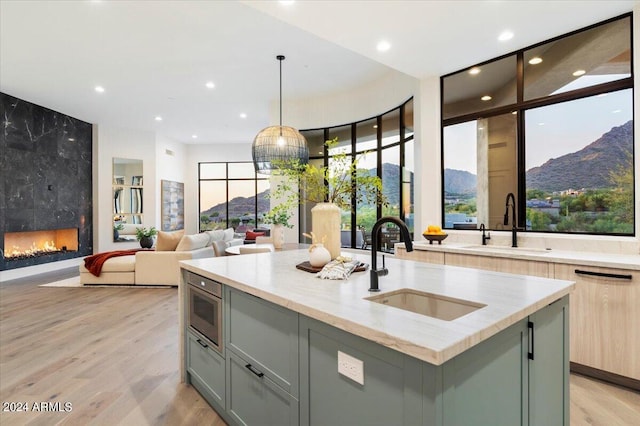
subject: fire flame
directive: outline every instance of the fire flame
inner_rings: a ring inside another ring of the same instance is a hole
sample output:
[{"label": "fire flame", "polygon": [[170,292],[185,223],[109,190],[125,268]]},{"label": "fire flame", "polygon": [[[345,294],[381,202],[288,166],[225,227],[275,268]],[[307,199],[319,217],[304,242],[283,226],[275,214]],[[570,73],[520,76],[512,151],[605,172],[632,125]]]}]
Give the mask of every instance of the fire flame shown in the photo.
[{"label": "fire flame", "polygon": [[39,248],[35,242],[33,242],[30,247],[26,249],[16,246],[9,249],[5,249],[5,258],[8,259],[16,257],[25,257],[34,256],[47,253],[53,252],[60,251],[56,246],[53,240],[49,241],[45,241]]}]

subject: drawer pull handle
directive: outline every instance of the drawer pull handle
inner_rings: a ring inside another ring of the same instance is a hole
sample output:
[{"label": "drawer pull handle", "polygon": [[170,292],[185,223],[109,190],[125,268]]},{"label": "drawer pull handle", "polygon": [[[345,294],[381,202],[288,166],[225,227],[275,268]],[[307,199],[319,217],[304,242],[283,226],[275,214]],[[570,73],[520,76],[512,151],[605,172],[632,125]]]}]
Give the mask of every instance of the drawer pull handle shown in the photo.
[{"label": "drawer pull handle", "polygon": [[200,346],[204,348],[208,348],[208,345],[200,339],[197,339],[197,341],[200,345]]},{"label": "drawer pull handle", "polygon": [[601,277],[621,279],[628,280],[632,280],[632,275],[630,274],[622,274],[606,273],[590,271],[575,269],[575,273],[577,274],[594,276]]},{"label": "drawer pull handle", "polygon": [[534,341],[534,323],[530,321],[529,320],[527,325],[529,330],[529,341],[530,347],[529,345],[530,350],[528,352],[528,359],[533,360],[534,360],[534,351],[535,353],[534,346],[535,342]]},{"label": "drawer pull handle", "polygon": [[251,371],[254,374],[259,377],[263,377],[264,375],[265,374],[255,369],[251,364],[247,364],[245,367]]}]

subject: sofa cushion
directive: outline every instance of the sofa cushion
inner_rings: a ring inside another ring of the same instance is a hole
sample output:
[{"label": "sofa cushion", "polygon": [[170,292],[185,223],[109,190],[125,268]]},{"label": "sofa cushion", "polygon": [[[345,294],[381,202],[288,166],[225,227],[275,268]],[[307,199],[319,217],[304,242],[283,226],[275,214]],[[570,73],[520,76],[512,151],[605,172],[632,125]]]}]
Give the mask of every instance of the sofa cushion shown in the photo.
[{"label": "sofa cushion", "polygon": [[206,247],[210,240],[210,236],[206,233],[199,233],[201,234],[187,235],[183,236],[175,250],[176,251],[190,251]]},{"label": "sofa cushion", "polygon": [[184,230],[180,230],[178,231],[167,232],[163,231],[158,231],[157,239],[156,244],[156,251],[175,251],[176,248],[184,235]]},{"label": "sofa cushion", "polygon": [[248,240],[255,240],[257,236],[265,236],[265,232],[258,232],[248,231],[247,230],[245,239]]},{"label": "sofa cushion", "polygon": [[224,239],[225,234],[224,230],[218,229],[217,230],[213,230],[207,231],[206,232],[210,237],[209,243],[206,245],[211,246],[212,246],[214,241],[223,241]]}]

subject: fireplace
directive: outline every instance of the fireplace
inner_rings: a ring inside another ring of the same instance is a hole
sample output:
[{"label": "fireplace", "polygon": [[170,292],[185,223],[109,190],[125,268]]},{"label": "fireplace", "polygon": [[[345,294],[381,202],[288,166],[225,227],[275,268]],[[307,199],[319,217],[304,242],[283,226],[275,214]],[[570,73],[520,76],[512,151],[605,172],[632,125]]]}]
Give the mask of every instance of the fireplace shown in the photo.
[{"label": "fireplace", "polygon": [[4,235],[4,255],[5,261],[10,262],[16,260],[20,260],[36,258],[44,256],[49,256],[53,254],[75,252],[78,250],[78,228],[66,228],[68,229],[47,230],[16,232],[9,232]]},{"label": "fireplace", "polygon": [[[0,92],[0,111],[7,112],[0,120],[0,230],[0,277],[8,276],[19,277],[21,273],[1,274],[7,270],[14,270],[60,262],[62,268],[75,263],[66,261],[90,255],[93,251],[92,188],[92,124],[28,102]],[[23,272],[27,275],[47,268],[35,268]],[[12,119],[4,121],[5,115]],[[51,264],[52,269],[60,269]]]}]

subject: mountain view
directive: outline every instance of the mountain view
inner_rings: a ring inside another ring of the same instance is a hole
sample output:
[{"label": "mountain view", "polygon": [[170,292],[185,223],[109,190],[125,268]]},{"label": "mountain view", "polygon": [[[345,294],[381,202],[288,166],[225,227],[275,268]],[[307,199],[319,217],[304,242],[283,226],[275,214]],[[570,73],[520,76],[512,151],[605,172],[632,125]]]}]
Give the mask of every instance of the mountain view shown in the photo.
[{"label": "mountain view", "polygon": [[[633,195],[634,178],[630,155],[633,151],[633,122],[629,121],[623,125],[614,127],[600,137],[577,151],[547,160],[543,165],[526,170],[526,229],[537,231],[576,232],[632,235],[634,222]],[[477,215],[476,198],[476,176],[466,171],[445,169],[445,226],[450,227],[459,222],[475,222]]]},{"label": "mountain view", "polygon": [[611,186],[610,177],[610,171],[615,169],[624,162],[627,154],[633,151],[633,121],[630,121],[621,126],[613,128],[598,139],[576,152],[567,154],[557,158],[549,160],[542,165],[531,169],[526,172],[527,189],[538,189],[544,191],[560,191],[569,189],[592,188],[603,188]]},{"label": "mountain view", "polygon": [[[529,169],[526,173],[527,188],[550,192],[584,188],[591,189],[611,187],[610,171],[615,169],[624,162],[627,154],[633,151],[633,121],[629,121],[623,125],[613,128],[598,139],[578,151],[571,153],[546,161],[543,165]],[[476,175],[463,170],[445,169],[445,193],[463,195],[476,193]]]},{"label": "mountain view", "polygon": [[[255,208],[255,196],[249,197],[235,197],[229,201],[229,214],[230,218],[238,218],[248,214],[252,215]],[[389,182],[398,182],[400,178],[400,169],[398,165],[387,163],[383,163],[383,174],[382,179],[385,184]],[[200,213],[200,216],[215,217],[219,220],[226,218],[226,213],[227,203],[221,203],[210,207]],[[388,198],[390,205],[395,205],[399,204],[400,195],[398,185],[392,185],[386,184],[383,189],[383,193]],[[267,196],[270,190],[265,190],[257,195],[258,199],[258,212],[265,212],[269,210],[270,202]],[[370,169],[369,172],[375,175],[375,169]],[[413,183],[413,173],[411,173],[411,180]]]}]

